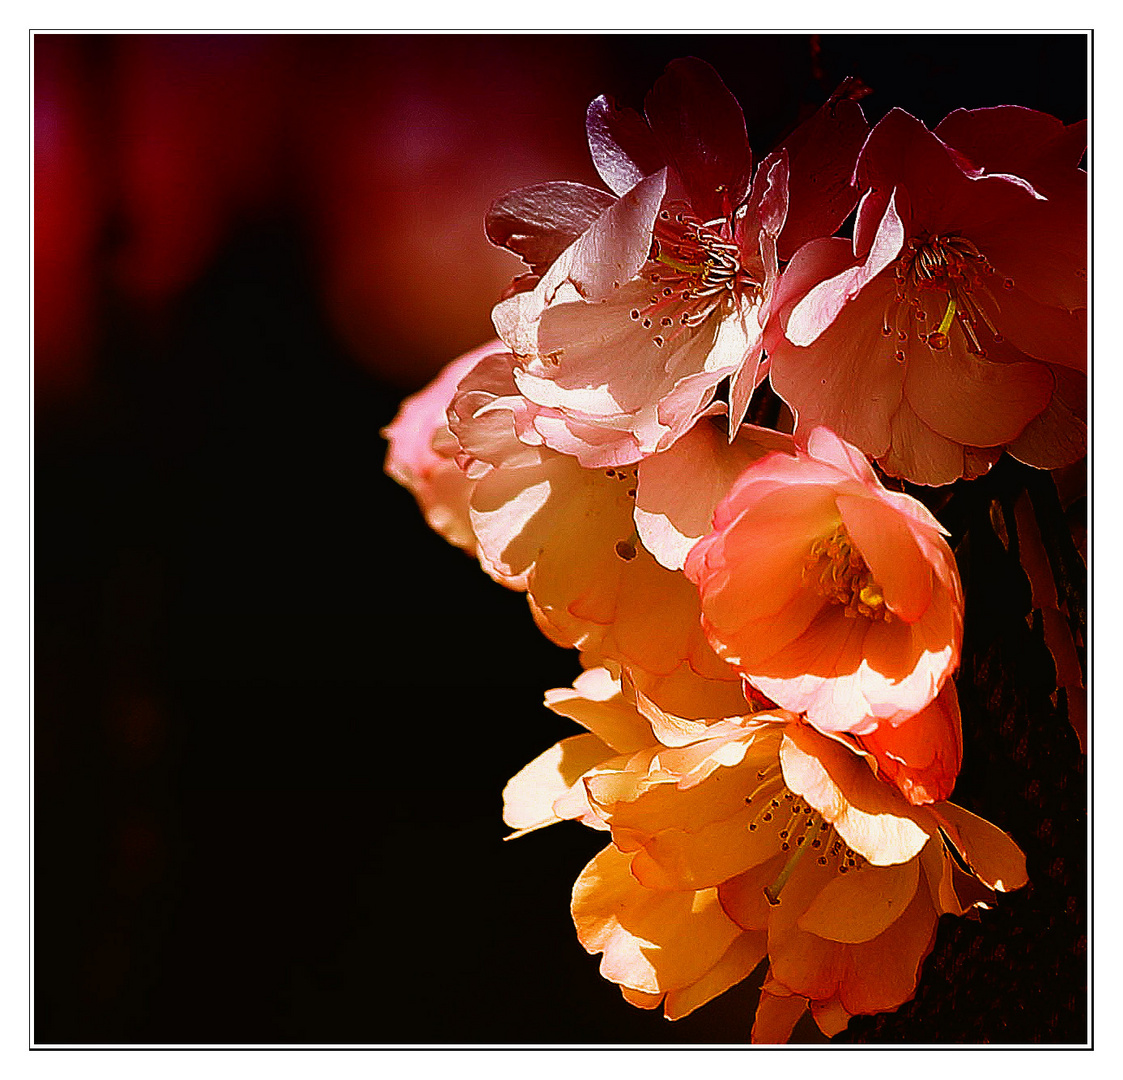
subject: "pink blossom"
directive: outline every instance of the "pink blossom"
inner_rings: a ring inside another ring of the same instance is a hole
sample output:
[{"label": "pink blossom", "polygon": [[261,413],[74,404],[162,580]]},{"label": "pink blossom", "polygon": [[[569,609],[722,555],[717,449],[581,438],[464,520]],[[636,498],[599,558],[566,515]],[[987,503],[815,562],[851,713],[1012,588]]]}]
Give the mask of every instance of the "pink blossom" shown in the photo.
[{"label": "pink blossom", "polygon": [[[548,445],[592,467],[628,465],[675,443],[710,405],[720,382],[731,377],[731,429],[740,422],[752,391],[762,377],[762,335],[778,270],[777,246],[789,217],[789,150],[782,148],[754,170],[741,108],[708,64],[691,59],[672,62],[647,97],[645,117],[598,97],[589,108],[587,123],[591,152],[601,176],[619,199],[576,184],[539,185],[500,199],[489,216],[489,236],[527,258],[532,274],[493,313],[498,332],[520,361],[515,374],[520,392],[547,410],[534,423]],[[805,132],[792,136],[791,153],[799,163],[797,229],[835,228],[855,202],[838,178],[848,172],[866,128],[857,105],[843,95]]]},{"label": "pink blossom", "polygon": [[925,484],[941,484],[987,471],[1004,449],[1028,464],[1051,469],[1077,460],[1085,450],[1086,290],[1085,174],[1079,169],[1083,127],[1067,128],[1051,117],[1025,109],[1006,108],[954,112],[933,132],[897,108],[872,130],[858,160],[854,181],[861,193],[853,244],[837,238],[812,239],[795,254],[778,287],[767,341],[773,386],[798,416],[797,434],[824,424],[879,461],[886,471]]},{"label": "pink blossom", "polygon": [[[915,498],[885,490],[862,455],[825,428],[812,431],[806,452],[771,454],[746,469],[714,513],[714,530],[691,549],[684,572],[700,589],[704,625],[711,644],[751,685],[784,708],[802,714],[821,731],[862,736],[910,721],[933,701],[958,664],[962,635],[963,596],[955,561],[938,522]],[[932,735],[950,739],[946,725],[932,724]],[[958,760],[954,749],[943,749],[943,760]]]},{"label": "pink blossom", "polygon": [[403,401],[394,420],[380,432],[389,444],[384,465],[386,473],[415,496],[430,526],[451,543],[473,554],[477,547],[468,514],[468,502],[472,483],[455,461],[461,449],[448,428],[446,412],[461,379],[487,357],[504,349],[500,341],[492,341],[478,347],[447,364],[433,381],[420,391]]}]

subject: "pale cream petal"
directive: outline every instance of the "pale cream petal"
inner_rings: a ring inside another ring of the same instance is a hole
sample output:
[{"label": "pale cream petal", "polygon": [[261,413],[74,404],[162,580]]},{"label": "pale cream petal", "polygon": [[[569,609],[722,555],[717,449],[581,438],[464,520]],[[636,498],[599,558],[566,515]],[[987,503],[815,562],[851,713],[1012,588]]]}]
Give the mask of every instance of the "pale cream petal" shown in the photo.
[{"label": "pale cream petal", "polygon": [[635,518],[644,546],[668,569],[681,570],[691,546],[711,530],[714,509],[747,466],[772,451],[791,453],[792,442],[790,436],[747,425],[742,427],[732,445],[716,423],[702,420],[668,450],[645,460],[639,465]]},{"label": "pale cream petal", "polygon": [[573,688],[560,688],[546,691],[545,705],[556,713],[570,718],[597,736],[619,753],[631,753],[650,745],[654,740],[650,724],[622,694],[619,681],[603,667],[595,667],[584,672],[575,680]]},{"label": "pale cream petal", "polygon": [[587,771],[614,756],[615,751],[594,735],[584,734],[564,739],[533,760],[510,780],[503,791],[503,819],[505,824],[521,833],[540,828],[563,819],[556,811],[554,804],[576,787],[583,793],[582,777]]}]

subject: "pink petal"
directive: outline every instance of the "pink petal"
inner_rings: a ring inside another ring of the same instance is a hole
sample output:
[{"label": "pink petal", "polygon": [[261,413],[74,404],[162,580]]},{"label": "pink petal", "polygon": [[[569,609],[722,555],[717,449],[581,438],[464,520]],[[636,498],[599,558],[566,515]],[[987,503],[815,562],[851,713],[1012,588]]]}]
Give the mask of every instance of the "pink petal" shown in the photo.
[{"label": "pink petal", "polygon": [[[914,235],[922,229],[933,235],[948,233],[971,236],[978,225],[1018,213],[1042,199],[1028,183],[1015,177],[984,176],[908,113],[895,107],[875,126],[863,147],[854,175],[861,189],[898,190],[907,192],[907,208],[900,206],[907,234]],[[861,249],[866,241],[856,235],[856,243]]]},{"label": "pink petal", "polygon": [[508,193],[494,202],[485,217],[485,234],[493,244],[510,250],[521,257],[536,274],[541,275],[615,200],[612,195],[580,183],[558,181],[532,185]]},{"label": "pink petal", "polygon": [[742,108],[711,66],[695,57],[672,61],[646,97],[645,110],[651,128],[668,163],[673,166],[685,184],[694,211],[704,220],[729,216],[745,200],[751,176],[752,158]]},{"label": "pink petal", "polygon": [[1001,445],[1016,438],[1030,420],[1047,406],[1052,396],[1055,381],[1046,366],[1033,363],[996,363],[973,356],[967,350],[961,331],[955,326],[948,349],[937,351],[911,338],[903,393],[917,416],[937,433],[958,443],[984,447]]},{"label": "pink petal", "polygon": [[864,262],[852,267],[812,288],[793,309],[785,327],[786,337],[795,345],[805,347],[811,344],[833,323],[845,306],[855,299],[865,286],[892,263],[900,253],[906,233],[895,206],[895,197],[891,197],[873,240],[869,253]]},{"label": "pink petal", "polygon": [[586,128],[592,159],[599,174],[610,189],[618,195],[623,195],[645,177],[664,167],[666,163],[647,122],[633,109],[619,107],[603,94],[590,103],[586,117]]},{"label": "pink petal", "polygon": [[1048,194],[1050,173],[1066,165],[1075,173],[1084,151],[1086,140],[1086,121],[1067,126],[1048,114],[1019,106],[1008,105],[970,110],[957,109],[944,118],[933,131],[941,140],[967,155],[975,164],[992,173],[1009,173],[1024,177]]},{"label": "pink petal", "polygon": [[1070,311],[1062,307],[1052,306],[1038,302],[1021,289],[1001,289],[999,300],[1001,319],[1001,331],[1008,342],[1027,356],[1054,364],[1061,364],[1084,373],[1087,367],[1087,311],[1083,307]]},{"label": "pink petal", "polygon": [[806,448],[808,453],[817,460],[833,465],[844,474],[865,485],[873,492],[878,492],[883,490],[866,457],[853,446],[840,439],[833,431],[825,427],[818,427],[811,431],[807,438]]},{"label": "pink petal", "polygon": [[[1086,414],[1085,400],[1087,391],[1083,378],[1061,368],[1054,368],[1053,373],[1058,383],[1058,388],[1048,407],[1032,420],[1018,437],[1006,447],[1013,457],[1037,468],[1054,469],[1074,463],[1084,456],[1087,450],[1087,426],[1082,416]],[[1067,382],[1079,383],[1079,386],[1065,387]],[[1080,404],[1074,407],[1071,403],[1074,399]]]},{"label": "pink petal", "polygon": [[787,138],[780,149],[788,154],[790,173],[790,200],[787,220],[779,243],[779,257],[788,261],[805,242],[834,234],[857,203],[857,191],[850,182],[858,154],[869,132],[869,126],[856,99],[848,97],[849,87],[844,83],[826,103]]},{"label": "pink petal", "polygon": [[653,225],[665,192],[666,174],[662,170],[644,179],[600,215],[574,245],[567,277],[587,299],[596,300],[610,296],[614,290],[633,278],[649,256]]},{"label": "pink petal", "polygon": [[[970,475],[963,446],[935,432],[919,418],[909,402],[905,399],[892,417],[890,446],[878,458],[878,462],[889,475],[907,478],[915,483],[936,486],[949,484],[963,476]],[[994,452],[994,461],[1002,454],[1000,448]]]},{"label": "pink petal", "polygon": [[807,348],[796,347],[785,339],[772,350],[770,376],[773,387],[797,416],[797,435],[822,424],[870,455],[880,456],[888,450],[891,439],[890,421],[902,401],[905,369],[894,357],[895,346],[881,334],[885,309],[893,297],[893,283],[888,278],[867,287],[841,311],[838,318]]}]

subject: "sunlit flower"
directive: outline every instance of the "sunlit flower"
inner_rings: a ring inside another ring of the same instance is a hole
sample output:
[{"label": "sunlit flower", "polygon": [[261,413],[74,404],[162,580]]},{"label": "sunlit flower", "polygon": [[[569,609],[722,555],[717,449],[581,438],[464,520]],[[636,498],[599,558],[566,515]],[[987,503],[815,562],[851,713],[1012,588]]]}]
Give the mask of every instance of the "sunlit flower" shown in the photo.
[{"label": "sunlit flower", "polygon": [[688,716],[718,699],[723,710],[737,711],[745,705],[738,674],[718,658],[702,633],[698,592],[682,573],[663,567],[642,544],[634,516],[639,476],[645,463],[628,468],[585,469],[575,458],[545,447],[532,423],[538,409],[519,394],[512,375],[512,356],[503,353],[484,360],[461,384],[449,413],[451,428],[463,449],[459,460],[472,484],[468,511],[481,565],[500,581],[524,584],[537,625],[557,644],[580,649],[589,665],[610,661],[632,668],[637,682],[665,706],[682,709]]},{"label": "sunlit flower", "polygon": [[572,691],[553,691],[552,707],[582,723],[589,733],[564,740],[517,775],[505,791],[505,821],[522,832],[568,817],[611,832],[612,843],[590,862],[574,885],[572,911],[579,939],[588,951],[603,954],[601,971],[634,1004],[680,1017],[746,977],[767,954],[770,966],[753,1033],[754,1041],[783,1041],[808,1006],[824,1031],[834,1035],[855,1014],[893,1009],[913,995],[922,961],[931,948],[939,914],[965,911],[1025,882],[1024,860],[1009,836],[949,802],[916,808],[876,777],[867,759],[780,709],[706,722],[673,717],[600,671],[586,673]]},{"label": "sunlit flower", "polygon": [[[937,520],[915,498],[885,490],[862,455],[822,427],[811,433],[806,452],[774,453],[748,467],[715,512],[714,531],[692,548],[684,570],[700,589],[704,624],[712,646],[767,698],[807,719],[821,731],[866,735],[882,727],[907,723],[931,703],[958,664],[962,635],[963,597],[956,563]],[[959,762],[954,747],[940,751],[942,760]],[[929,735],[939,738],[948,725],[933,722]]]},{"label": "sunlit flower", "polygon": [[1086,289],[1085,174],[1078,168],[1084,131],[1027,109],[1004,108],[954,112],[933,132],[897,108],[872,130],[858,161],[854,179],[862,194],[852,243],[830,237],[811,241],[794,256],[778,285],[767,345],[773,386],[798,416],[797,434],[825,424],[880,462],[887,472],[930,485],[985,473],[1004,449],[1028,464],[1049,469],[1073,462],[1085,451]]},{"label": "sunlit flower", "polygon": [[446,365],[434,380],[421,390],[403,401],[394,420],[380,433],[389,442],[384,471],[415,496],[429,525],[449,542],[474,554],[476,545],[468,514],[468,501],[472,483],[455,461],[461,449],[448,428],[446,413],[460,380],[486,357],[503,349],[502,342],[494,341],[480,346]]},{"label": "sunlit flower", "polygon": [[[773,153],[754,173],[742,109],[713,70],[700,60],[675,60],[648,94],[644,116],[599,97],[590,107],[587,122],[591,152],[602,177],[619,199],[574,184],[536,185],[500,200],[489,216],[489,236],[527,258],[534,287],[502,302],[494,312],[495,327],[520,361],[515,375],[521,393],[550,411],[534,421],[548,445],[592,467],[629,465],[674,443],[708,407],[721,380],[731,378],[731,423],[735,428],[760,377],[761,339],[778,270],[777,244],[789,214],[789,152]],[[791,142],[791,157],[799,163],[797,229],[836,228],[855,200],[834,177],[847,173],[867,128],[856,103],[843,96]]]}]

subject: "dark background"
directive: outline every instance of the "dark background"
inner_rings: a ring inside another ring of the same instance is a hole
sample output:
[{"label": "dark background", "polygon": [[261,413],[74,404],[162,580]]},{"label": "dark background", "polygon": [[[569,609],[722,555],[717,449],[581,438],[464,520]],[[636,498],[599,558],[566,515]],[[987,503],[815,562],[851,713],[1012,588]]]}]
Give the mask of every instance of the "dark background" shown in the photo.
[{"label": "dark background", "polygon": [[[500,792],[512,773],[572,728],[540,706],[545,689],[570,683],[578,661],[537,634],[522,596],[504,591],[426,527],[411,497],[383,475],[380,429],[443,362],[488,337],[488,306],[518,265],[482,240],[482,212],[502,190],[545,178],[596,181],[583,145],[583,106],[605,90],[634,103],[674,56],[709,59],[744,104],[754,148],[762,154],[848,74],[874,89],[863,105],[871,123],[898,104],[933,125],[954,107],[1020,103],[1074,122],[1087,114],[1084,36],[480,36],[453,37],[35,37],[36,68],[35,733],[35,1041],[41,1043],[734,1043],[747,1041],[757,994],[750,980],[677,1024],[626,1005],[574,939],[568,890],[604,837],[568,823],[504,845]],[[954,799],[1008,829],[1027,853],[1032,884],[975,921],[944,919],[915,1000],[890,1016],[856,1019],[839,1041],[946,1042],[1085,1041],[1085,785],[1082,758],[1062,708],[1051,704],[1052,664],[1027,613],[1026,581],[983,523],[986,499],[1017,491],[1024,475],[1003,465],[965,497],[952,527],[970,604],[961,678],[967,759]]]}]

